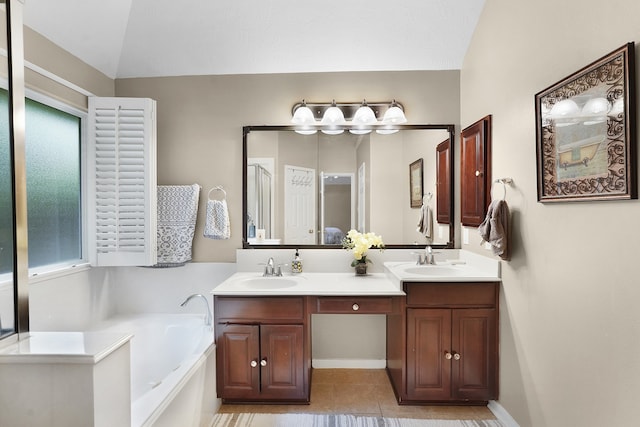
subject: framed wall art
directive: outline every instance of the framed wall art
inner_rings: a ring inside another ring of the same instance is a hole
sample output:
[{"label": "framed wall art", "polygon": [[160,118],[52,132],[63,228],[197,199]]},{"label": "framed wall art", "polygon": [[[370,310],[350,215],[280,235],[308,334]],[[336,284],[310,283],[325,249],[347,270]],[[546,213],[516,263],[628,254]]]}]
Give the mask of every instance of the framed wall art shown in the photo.
[{"label": "framed wall art", "polygon": [[545,202],[625,199],[637,199],[636,153],[634,44],[632,41],[535,95],[536,120],[538,201]]},{"label": "framed wall art", "polygon": [[410,164],[409,168],[410,195],[410,206],[413,208],[422,206],[423,188],[423,159],[421,158]]}]

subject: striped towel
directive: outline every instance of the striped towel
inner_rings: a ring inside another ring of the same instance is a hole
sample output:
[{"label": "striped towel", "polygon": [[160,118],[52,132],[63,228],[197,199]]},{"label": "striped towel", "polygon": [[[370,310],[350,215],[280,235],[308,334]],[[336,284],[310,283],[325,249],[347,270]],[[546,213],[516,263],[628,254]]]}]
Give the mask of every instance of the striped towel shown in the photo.
[{"label": "striped towel", "polygon": [[157,264],[153,267],[166,267],[181,266],[192,259],[192,246],[197,216],[200,188],[198,184],[191,185],[176,185],[158,186],[157,191],[158,224],[157,239]]}]

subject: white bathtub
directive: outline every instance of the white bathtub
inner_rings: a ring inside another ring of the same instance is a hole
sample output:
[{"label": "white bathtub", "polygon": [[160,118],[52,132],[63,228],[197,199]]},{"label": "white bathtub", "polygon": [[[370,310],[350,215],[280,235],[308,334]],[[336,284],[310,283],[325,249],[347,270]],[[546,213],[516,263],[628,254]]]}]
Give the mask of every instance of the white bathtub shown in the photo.
[{"label": "white bathtub", "polygon": [[[131,348],[131,427],[155,427],[176,425],[174,420],[179,420],[181,427],[191,426],[198,427],[202,421],[202,414],[215,413],[217,409],[215,401],[215,390],[210,389],[215,386],[215,354],[211,327],[205,326],[203,315],[183,314],[144,314],[114,317],[102,323],[98,329],[107,331],[132,333]],[[204,396],[214,396],[214,402]]]}]

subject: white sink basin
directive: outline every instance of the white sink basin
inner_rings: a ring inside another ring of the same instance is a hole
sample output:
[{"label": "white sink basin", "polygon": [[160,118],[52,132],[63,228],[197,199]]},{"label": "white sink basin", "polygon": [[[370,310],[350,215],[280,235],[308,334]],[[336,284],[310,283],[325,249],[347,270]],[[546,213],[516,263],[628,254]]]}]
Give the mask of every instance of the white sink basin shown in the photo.
[{"label": "white sink basin", "polygon": [[297,280],[288,278],[278,277],[253,277],[251,278],[246,278],[241,280],[238,284],[243,287],[250,289],[262,290],[275,289],[280,289],[289,288],[297,285],[298,284]]}]

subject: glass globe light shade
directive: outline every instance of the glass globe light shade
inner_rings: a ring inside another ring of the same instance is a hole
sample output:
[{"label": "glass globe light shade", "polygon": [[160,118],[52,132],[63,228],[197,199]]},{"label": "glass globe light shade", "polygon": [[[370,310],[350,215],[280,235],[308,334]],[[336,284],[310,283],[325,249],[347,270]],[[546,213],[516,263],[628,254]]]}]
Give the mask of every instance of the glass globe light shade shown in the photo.
[{"label": "glass globe light shade", "polygon": [[587,101],[587,102],[582,109],[582,115],[585,119],[584,121],[584,125],[592,125],[600,123],[604,123],[607,119],[607,114],[609,111],[611,106],[607,99],[601,97],[593,98]]},{"label": "glass globe light shade", "polygon": [[[343,112],[339,108],[335,106],[331,106],[326,110],[320,123],[321,125],[326,126],[337,126],[342,125],[346,123]],[[345,131],[342,129],[322,129],[321,131],[326,134],[331,135],[335,135],[343,133]]]},{"label": "glass globe light shade", "polygon": [[576,102],[570,99],[564,99],[554,104],[549,114],[549,117],[555,120],[556,127],[561,127],[573,125],[577,123],[576,116],[578,116],[581,111]]},{"label": "glass globe light shade", "polygon": [[349,130],[353,134],[361,135],[370,133],[372,131],[369,129],[363,129],[359,127],[365,126],[377,123],[377,119],[374,112],[370,107],[364,104],[355,112],[352,122],[354,128]]},{"label": "glass globe light shade", "polygon": [[569,99],[565,99],[554,104],[550,112],[550,116],[553,118],[564,118],[576,115],[580,113],[580,109],[575,101]]},{"label": "glass globe light shade", "polygon": [[392,105],[385,113],[381,124],[402,124],[407,122],[406,118],[403,111],[396,105]]},{"label": "glass globe light shade", "polygon": [[325,112],[321,121],[321,125],[328,125],[332,126],[345,124],[346,120],[345,120],[343,112],[339,108],[335,106],[330,106]]},{"label": "glass globe light shade", "polygon": [[303,104],[302,106],[298,107],[295,111],[291,122],[297,125],[309,125],[315,123],[315,119],[313,113],[310,108]]}]

